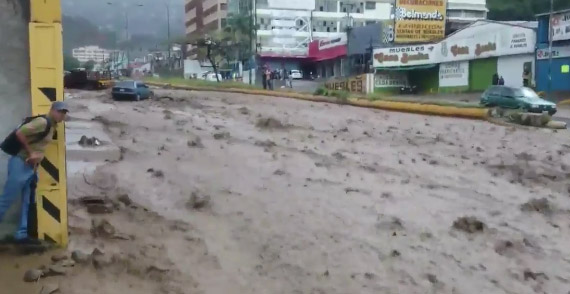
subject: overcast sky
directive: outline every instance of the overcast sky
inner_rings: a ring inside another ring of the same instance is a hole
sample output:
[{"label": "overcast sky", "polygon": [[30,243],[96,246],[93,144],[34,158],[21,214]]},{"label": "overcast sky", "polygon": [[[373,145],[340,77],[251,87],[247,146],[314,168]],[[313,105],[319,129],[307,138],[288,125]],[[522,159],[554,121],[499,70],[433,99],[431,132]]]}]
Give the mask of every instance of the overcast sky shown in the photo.
[{"label": "overcast sky", "polygon": [[[156,35],[161,34],[166,35],[167,22],[166,3],[170,8],[170,19],[172,36],[178,36],[183,34],[184,30],[184,0],[62,0],[63,14],[70,16],[81,16],[88,19],[93,23],[98,26],[110,29],[122,31],[125,25],[125,12],[128,11],[129,25],[129,30],[131,34],[144,33]],[[110,6],[108,2],[112,3]],[[142,7],[138,6],[140,3]]]}]

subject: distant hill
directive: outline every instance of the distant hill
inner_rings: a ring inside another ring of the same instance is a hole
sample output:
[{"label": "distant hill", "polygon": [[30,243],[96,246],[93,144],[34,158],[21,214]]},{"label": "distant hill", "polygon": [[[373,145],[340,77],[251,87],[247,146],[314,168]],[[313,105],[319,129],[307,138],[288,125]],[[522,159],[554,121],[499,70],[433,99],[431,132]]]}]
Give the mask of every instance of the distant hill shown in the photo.
[{"label": "distant hill", "polygon": [[[505,21],[514,20],[536,20],[535,15],[540,13],[549,12],[550,10],[550,0],[487,0],[487,6],[489,10],[488,18],[494,20],[501,20]],[[570,9],[570,0],[554,0],[554,10]]]},{"label": "distant hill", "polygon": [[[125,11],[129,13],[129,31],[133,34],[147,34],[166,38],[167,28],[166,4],[170,6],[171,26],[172,36],[179,36],[184,34],[184,0],[62,0],[62,4],[63,14],[72,17],[81,17],[87,19],[96,27],[119,32],[124,35],[125,19]],[[139,4],[143,5],[142,7],[136,6]],[[107,3],[113,3],[109,6]]]}]

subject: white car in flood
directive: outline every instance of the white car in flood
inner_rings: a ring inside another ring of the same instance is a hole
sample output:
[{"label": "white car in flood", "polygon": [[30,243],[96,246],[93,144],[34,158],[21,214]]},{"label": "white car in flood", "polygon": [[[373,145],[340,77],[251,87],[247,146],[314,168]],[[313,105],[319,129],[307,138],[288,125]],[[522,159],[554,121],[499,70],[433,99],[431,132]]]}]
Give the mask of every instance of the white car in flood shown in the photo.
[{"label": "white car in flood", "polygon": [[298,70],[291,70],[291,78],[294,79],[301,79],[303,78],[302,73]]}]

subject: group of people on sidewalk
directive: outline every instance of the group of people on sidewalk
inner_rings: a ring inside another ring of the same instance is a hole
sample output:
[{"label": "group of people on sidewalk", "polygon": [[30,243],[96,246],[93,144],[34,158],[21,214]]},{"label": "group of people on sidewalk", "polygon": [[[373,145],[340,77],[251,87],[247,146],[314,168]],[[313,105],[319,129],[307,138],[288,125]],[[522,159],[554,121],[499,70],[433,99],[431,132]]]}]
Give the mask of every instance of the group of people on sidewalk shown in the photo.
[{"label": "group of people on sidewalk", "polygon": [[13,238],[17,244],[40,244],[40,242],[28,233],[28,220],[30,209],[35,209],[35,189],[38,182],[37,170],[44,157],[46,149],[53,139],[56,132],[57,124],[65,120],[68,110],[67,105],[63,102],[59,101],[53,103],[48,114],[44,115],[26,118],[22,124],[15,130],[9,134],[0,146],[3,152],[11,156],[8,163],[7,174],[7,178],[2,192],[0,196],[0,222],[4,221],[7,212],[19,197],[21,200],[21,210],[18,228]]},{"label": "group of people on sidewalk", "polygon": [[284,87],[293,88],[293,83],[292,85],[293,79],[290,71],[285,70],[287,69],[277,70],[271,70],[266,64],[262,69],[262,80],[263,88],[267,90],[274,90],[275,85],[276,81],[284,81]]}]

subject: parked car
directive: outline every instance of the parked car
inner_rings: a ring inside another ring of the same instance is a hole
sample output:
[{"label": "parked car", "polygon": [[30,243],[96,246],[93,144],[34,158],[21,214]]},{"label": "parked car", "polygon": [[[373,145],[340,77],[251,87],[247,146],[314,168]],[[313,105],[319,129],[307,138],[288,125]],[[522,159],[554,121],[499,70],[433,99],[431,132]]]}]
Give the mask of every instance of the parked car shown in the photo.
[{"label": "parked car", "polygon": [[520,108],[528,112],[541,113],[547,111],[551,116],[557,112],[556,104],[541,98],[538,95],[534,90],[525,87],[517,88],[502,86],[491,86],[481,95],[481,104],[490,107],[496,106],[506,108],[516,109]]},{"label": "parked car", "polygon": [[138,81],[121,81],[116,84],[112,89],[112,96],[113,100],[125,100],[138,101],[152,97],[153,93],[145,83]]},{"label": "parked car", "polygon": [[199,79],[200,79],[212,82],[217,82],[219,78],[220,83],[222,80],[223,82],[222,75],[218,73],[218,75],[217,73],[218,79],[216,79],[216,74],[213,72],[205,72],[203,73],[202,73]]},{"label": "parked car", "polygon": [[400,90],[400,94],[404,95],[407,94],[417,94],[418,92],[418,90],[416,85],[406,85],[408,86],[401,87]]},{"label": "parked car", "polygon": [[302,71],[296,70],[291,70],[291,78],[294,79],[302,79],[303,77],[302,73],[300,72]]}]

